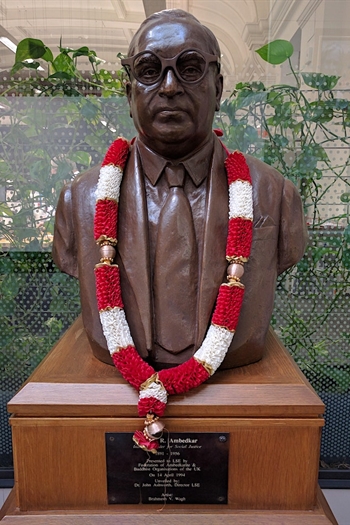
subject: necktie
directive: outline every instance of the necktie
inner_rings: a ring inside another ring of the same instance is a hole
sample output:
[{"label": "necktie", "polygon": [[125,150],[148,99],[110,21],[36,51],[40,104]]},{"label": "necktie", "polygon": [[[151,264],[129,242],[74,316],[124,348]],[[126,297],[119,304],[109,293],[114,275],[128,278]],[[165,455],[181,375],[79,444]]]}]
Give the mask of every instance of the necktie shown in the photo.
[{"label": "necktie", "polygon": [[183,189],[185,174],[184,168],[181,164],[177,166],[166,166],[165,173],[169,187],[169,192],[159,217],[154,269],[154,306],[156,343],[172,353],[176,354],[194,344],[195,338],[196,307],[197,303],[198,256],[195,233],[191,208]]}]

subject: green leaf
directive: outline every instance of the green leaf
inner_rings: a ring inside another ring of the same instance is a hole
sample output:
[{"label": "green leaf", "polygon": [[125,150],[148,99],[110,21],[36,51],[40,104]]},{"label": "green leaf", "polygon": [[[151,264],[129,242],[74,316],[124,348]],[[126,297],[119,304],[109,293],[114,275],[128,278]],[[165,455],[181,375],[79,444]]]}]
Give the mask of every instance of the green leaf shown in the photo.
[{"label": "green leaf", "polygon": [[[2,299],[0,302],[0,315],[2,319],[2,326],[3,324],[2,332],[4,329],[4,319],[6,316],[10,316],[15,314],[16,310],[16,303],[14,299],[10,298],[6,298],[2,297]],[[5,347],[4,340],[4,331],[2,334],[2,343]],[[2,293],[2,288],[1,291]]]},{"label": "green leaf", "polygon": [[310,266],[309,267],[309,262],[307,258],[308,257],[303,257],[303,259],[302,259],[297,263],[297,267],[300,272],[306,272],[308,271]]},{"label": "green leaf", "polygon": [[316,144],[314,145],[310,145],[305,147],[301,153],[297,158],[295,162],[295,170],[299,177],[302,177],[307,174],[308,176],[311,172],[315,173],[316,167],[318,162],[327,160],[328,156],[326,152],[322,146]]},{"label": "green leaf", "polygon": [[114,81],[114,77],[112,76],[111,72],[104,69],[101,69],[98,74],[99,78],[103,80],[103,81],[107,83],[112,82]]},{"label": "green leaf", "polygon": [[251,81],[253,82],[247,83],[247,87],[253,91],[257,92],[264,91],[266,90],[265,86],[262,82],[258,81]]},{"label": "green leaf", "polygon": [[95,134],[91,134],[93,135],[87,135],[85,138],[84,142],[86,143],[96,151],[100,153],[102,155],[105,153],[107,146],[105,141],[104,141]]},{"label": "green leaf", "polygon": [[310,150],[311,150],[313,155],[320,161],[325,161],[330,160],[326,151],[322,146],[318,144],[313,144],[315,145],[310,145]]},{"label": "green leaf", "polygon": [[332,90],[336,85],[340,77],[332,75],[333,76],[326,75],[322,73],[314,73],[311,72],[307,73],[301,73],[303,79],[306,85],[315,89],[322,91]]},{"label": "green leaf", "polygon": [[294,132],[295,134],[299,135],[302,131],[303,127],[303,123],[301,122],[299,122],[290,127]]},{"label": "green leaf", "polygon": [[266,91],[257,92],[245,90],[240,92],[239,93],[236,100],[236,110],[247,107],[251,106],[255,106],[266,101],[267,95]]},{"label": "green leaf", "polygon": [[320,123],[330,122],[333,118],[334,113],[332,108],[326,103],[322,101],[311,102],[309,109],[305,112],[304,116],[305,120],[315,122],[322,122]]},{"label": "green leaf", "polygon": [[25,67],[29,66],[28,65],[27,63],[21,62],[16,62],[11,69],[11,73],[14,74]]},{"label": "green leaf", "polygon": [[8,206],[6,203],[0,203],[0,216],[3,217],[8,217],[13,216],[13,212]]},{"label": "green leaf", "polygon": [[345,192],[347,193],[343,193],[340,197],[341,202],[345,203],[347,203],[345,204],[350,203],[350,192]]},{"label": "green leaf", "polygon": [[345,99],[341,99],[335,98],[336,99],[329,100],[327,101],[327,105],[332,108],[336,110],[344,110],[348,109],[350,103],[349,101]]},{"label": "green leaf", "polygon": [[346,127],[349,127],[350,125],[350,111],[349,107],[346,111],[346,115],[344,123]]},{"label": "green leaf", "polygon": [[282,104],[283,104],[284,100],[283,94],[281,94],[279,90],[272,90],[268,92],[267,99],[268,105],[269,103],[272,107],[276,107]]},{"label": "green leaf", "polygon": [[84,99],[83,104],[82,102],[81,114],[84,118],[90,121],[95,120],[99,114],[100,113],[100,109],[88,99]]},{"label": "green leaf", "polygon": [[25,68],[26,67],[30,69],[34,69],[36,70],[40,67],[40,63],[36,61],[32,61],[34,62],[26,62],[23,64]]},{"label": "green leaf", "polygon": [[281,148],[285,148],[288,144],[289,143],[288,139],[284,136],[279,134],[275,134],[272,138],[276,146],[278,146]]},{"label": "green leaf", "polygon": [[289,41],[283,40],[275,40],[263,46],[256,51],[262,59],[271,64],[276,65],[280,64],[284,62],[291,57],[294,51],[293,45]]},{"label": "green leaf", "polygon": [[71,57],[64,52],[62,52],[55,58],[52,64],[56,73],[59,72],[63,72],[67,74],[71,77],[74,77],[76,74],[76,69],[74,65],[74,63]]},{"label": "green leaf", "polygon": [[97,56],[90,54],[88,58],[90,63],[93,64],[98,64],[102,62],[101,60],[97,58]]},{"label": "green leaf", "polygon": [[346,243],[350,244],[350,224],[348,224],[344,231],[344,239]]},{"label": "green leaf", "polygon": [[243,152],[247,152],[252,145],[256,145],[258,141],[258,134],[256,129],[252,126],[241,123],[230,127],[230,132],[229,141],[231,149],[238,149]]},{"label": "green leaf", "polygon": [[51,50],[47,47],[45,53],[41,58],[47,62],[53,62],[53,55]]},{"label": "green leaf", "polygon": [[[72,48],[66,47],[62,47],[61,45],[59,47],[60,53],[64,53],[66,54],[76,51]],[[60,44],[61,44],[61,40],[60,39]]]},{"label": "green leaf", "polygon": [[1,286],[1,291],[2,295],[6,297],[13,298],[18,294],[19,288],[19,281],[16,275],[14,274],[8,274],[3,280]]},{"label": "green leaf", "polygon": [[236,90],[240,90],[244,88],[249,87],[249,83],[245,82],[245,83],[240,82],[236,84],[235,88]]},{"label": "green leaf", "polygon": [[83,151],[76,151],[71,153],[68,157],[68,159],[72,161],[88,167],[90,166],[92,159],[91,155],[87,152]]},{"label": "green leaf", "polygon": [[342,255],[342,262],[343,266],[347,269],[350,270],[350,249],[344,249]]},{"label": "green leaf", "polygon": [[[5,183],[7,182],[6,180],[10,175],[12,171],[11,165],[4,160],[0,158],[0,177],[1,179],[5,179],[4,181]],[[6,184],[4,184],[5,187]]]},{"label": "green leaf", "polygon": [[72,78],[72,74],[67,73],[62,71],[58,71],[54,73],[48,76],[50,77],[47,78],[52,79],[69,80]]},{"label": "green leaf", "polygon": [[81,56],[88,56],[90,55],[90,51],[88,47],[86,46],[84,46],[74,51],[72,56],[75,58]]},{"label": "green leaf", "polygon": [[272,145],[272,143],[268,142],[267,142],[262,151],[262,160],[267,163],[267,164],[272,165],[278,160],[278,153],[277,148]]},{"label": "green leaf", "polygon": [[15,62],[22,62],[28,59],[36,59],[41,58],[46,54],[47,48],[44,43],[40,40],[31,38],[26,38],[19,42],[16,52],[15,58]]},{"label": "green leaf", "polygon": [[314,171],[315,179],[317,180],[321,180],[323,178],[323,174],[322,170],[321,170],[317,168],[316,167]]}]

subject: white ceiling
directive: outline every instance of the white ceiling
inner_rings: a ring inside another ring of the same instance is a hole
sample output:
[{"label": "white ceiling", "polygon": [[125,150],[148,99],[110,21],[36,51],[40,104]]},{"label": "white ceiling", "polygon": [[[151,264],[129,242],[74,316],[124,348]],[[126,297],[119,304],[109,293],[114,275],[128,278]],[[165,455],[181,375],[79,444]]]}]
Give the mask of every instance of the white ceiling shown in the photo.
[{"label": "white ceiling", "polygon": [[[305,23],[319,5],[328,0],[0,0],[0,36],[7,36],[17,44],[22,38],[31,37],[40,39],[56,53],[61,36],[63,46],[77,48],[85,45],[96,51],[98,56],[106,61],[105,67],[110,70],[120,69],[120,64],[116,56],[118,52],[126,53],[132,36],[146,16],[163,8],[182,8],[191,13],[212,30],[217,37],[221,47],[223,68],[226,84],[226,91],[230,91],[237,81],[256,73],[261,77],[264,73],[263,65],[254,50],[273,38],[282,37],[290,39],[301,24]],[[14,63],[14,54],[0,43],[0,70],[9,70]],[[80,67],[84,68],[83,59],[80,57]]]}]

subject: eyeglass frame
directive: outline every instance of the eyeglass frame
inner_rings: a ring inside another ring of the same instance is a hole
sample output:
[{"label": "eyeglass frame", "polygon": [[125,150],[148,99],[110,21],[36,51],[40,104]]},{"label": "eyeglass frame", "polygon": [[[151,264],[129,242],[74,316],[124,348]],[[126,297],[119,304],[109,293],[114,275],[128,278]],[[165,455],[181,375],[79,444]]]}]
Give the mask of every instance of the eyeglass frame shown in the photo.
[{"label": "eyeglass frame", "polygon": [[[173,57],[171,58],[163,58],[153,51],[147,50],[142,51],[131,57],[121,59],[121,63],[130,78],[130,72],[135,79],[143,85],[148,86],[155,86],[163,81],[165,69],[171,68],[178,80],[182,83],[193,85],[203,80],[208,71],[210,64],[215,62],[218,68],[218,73],[220,73],[220,57],[194,48],[189,48],[182,51]],[[179,57],[183,54],[192,51],[199,53],[205,60],[205,66],[204,71],[201,77],[194,81],[183,80],[177,70],[176,63]],[[144,83],[135,76],[134,71],[134,63],[137,58],[145,53],[149,53],[155,56],[160,61],[162,69],[158,80],[152,83]]]}]

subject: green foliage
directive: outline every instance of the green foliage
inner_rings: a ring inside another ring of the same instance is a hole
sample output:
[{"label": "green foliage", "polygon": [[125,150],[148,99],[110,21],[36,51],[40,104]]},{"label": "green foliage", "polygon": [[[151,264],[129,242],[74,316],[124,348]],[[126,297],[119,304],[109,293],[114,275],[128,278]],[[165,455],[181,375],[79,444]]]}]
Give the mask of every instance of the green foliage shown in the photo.
[{"label": "green foliage", "polygon": [[[350,124],[350,100],[339,97],[339,89],[336,93],[339,76],[294,71],[290,59],[294,49],[289,42],[278,40],[267,44],[256,52],[269,64],[280,64],[288,60],[291,74],[295,85],[281,84],[266,86],[261,82],[239,82],[228,100],[224,101],[215,126],[224,129],[223,140],[230,149],[237,149],[255,156],[275,167],[299,188],[310,230],[310,243],[304,257],[297,266],[279,277],[273,321],[275,328],[305,374],[318,389],[328,389],[332,391],[350,391],[350,355],[349,350],[350,324],[346,321],[350,288],[350,244],[349,207],[344,208],[350,201],[350,182],[347,172],[350,162],[350,140],[348,132]],[[339,211],[329,218],[321,209],[326,206],[332,193],[338,198]],[[334,153],[342,150],[341,163],[333,159]],[[343,189],[339,195],[338,187]]]},{"label": "green foliage", "polygon": [[[0,311],[2,331],[2,343],[0,351],[1,384],[8,389],[16,390],[40,362],[80,310],[78,282],[59,272],[53,265],[49,253],[39,253],[51,249],[53,233],[54,212],[61,187],[78,174],[100,162],[110,143],[119,135],[132,136],[134,132],[125,97],[125,79],[121,70],[115,75],[99,67],[101,62],[94,51],[85,46],[75,50],[60,47],[57,57],[38,39],[24,39],[18,46],[12,74],[23,69],[33,72],[27,79],[13,81],[0,98],[0,186],[3,192],[0,207],[0,241],[2,250],[11,250],[0,255]],[[92,67],[87,79],[83,78],[77,67],[79,57],[87,57]],[[102,96],[85,96],[92,91]],[[6,96],[14,93],[26,96]]]},{"label": "green foliage", "polygon": [[279,277],[276,298],[276,305],[274,315],[274,326],[301,369],[312,384],[319,391],[345,392],[350,391],[350,354],[349,349],[350,331],[346,313],[348,308],[349,280],[350,265],[346,264],[344,260],[350,253],[350,244],[344,231],[311,231],[310,243],[304,257],[296,266]]},{"label": "green foliage", "polygon": [[[18,43],[13,73],[26,68],[35,74],[24,79],[13,80],[0,97],[0,122],[4,123],[0,131],[0,187],[6,191],[5,199],[0,204],[0,242],[3,248],[33,250],[49,249],[52,241],[54,212],[60,188],[78,173],[98,163],[116,134],[133,135],[133,125],[129,117],[125,96],[125,78],[122,70],[113,75],[106,70],[98,68],[103,61],[96,56],[96,52],[85,46],[75,49],[59,46],[59,53],[55,58],[52,52],[40,39],[27,38]],[[78,69],[78,57],[87,57],[92,69],[85,79]],[[27,96],[21,98],[5,96],[14,93]],[[85,96],[91,90],[102,96]]]},{"label": "green foliage", "polygon": [[80,309],[79,290],[77,281],[61,273],[53,266],[50,254],[46,253],[32,253],[8,252],[0,255],[0,307],[2,343],[0,351],[0,368],[1,386],[8,389],[10,384],[15,391],[41,361],[56,341],[64,329],[68,327],[78,314]]},{"label": "green foliage", "polygon": [[[126,79],[124,71],[120,70],[114,75],[104,69],[99,68],[104,61],[97,57],[96,52],[85,46],[75,49],[63,47],[61,42],[58,48],[60,53],[54,58],[53,51],[40,40],[31,38],[26,38],[18,43],[15,59],[15,63],[11,71],[12,75],[25,68],[36,74],[26,79],[12,81],[3,95],[9,92],[13,92],[31,96],[38,95],[55,96],[59,95],[70,96],[80,96],[89,90],[98,91],[103,97],[114,96],[124,96]],[[87,57],[91,70],[84,78],[78,68],[78,57]]]},{"label": "green foliage", "polygon": [[[339,77],[313,73],[297,73],[290,64],[292,76],[296,79],[297,86],[283,84],[266,87],[262,82],[238,83],[230,98],[222,104],[221,113],[217,123],[224,129],[224,139],[229,148],[250,152],[275,167],[296,184],[301,193],[306,212],[310,219],[312,228],[322,226],[322,220],[318,209],[327,192],[339,182],[349,188],[349,183],[346,171],[350,161],[348,132],[349,120],[349,101],[343,98],[337,98],[332,90],[337,86]],[[274,41],[257,51],[272,64],[271,55],[289,60],[290,54],[289,48],[284,41]],[[339,148],[346,148],[346,159],[339,166],[332,163],[326,151]],[[325,187],[319,181],[325,177],[333,177],[330,186]],[[346,219],[345,213],[331,219],[336,222]],[[347,202],[349,192],[347,190],[340,198],[342,202]],[[306,92],[306,88],[311,88],[311,92]]]},{"label": "green foliage", "polygon": [[310,87],[317,90],[322,91],[329,91],[333,89],[337,84],[340,77],[336,76],[331,76],[325,75],[321,73],[301,73],[302,78],[305,84]]},{"label": "green foliage", "polygon": [[0,118],[4,123],[0,131],[0,186],[6,190],[5,200],[0,205],[0,241],[3,248],[21,250],[45,250],[51,248],[54,219],[54,213],[61,187],[81,172],[100,162],[110,143],[119,135],[132,136],[134,132],[125,97],[79,97],[74,98],[58,97],[0,97]]}]

